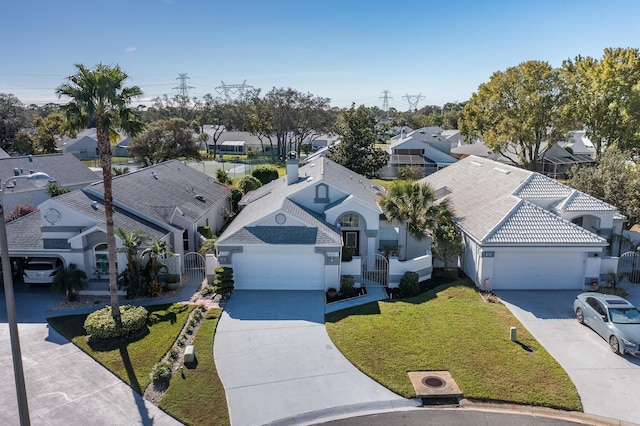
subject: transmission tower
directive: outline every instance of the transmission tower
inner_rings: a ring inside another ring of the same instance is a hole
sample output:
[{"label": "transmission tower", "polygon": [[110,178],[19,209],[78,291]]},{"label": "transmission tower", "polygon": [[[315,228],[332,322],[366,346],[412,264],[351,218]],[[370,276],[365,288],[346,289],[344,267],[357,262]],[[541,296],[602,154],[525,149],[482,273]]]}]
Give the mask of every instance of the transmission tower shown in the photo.
[{"label": "transmission tower", "polygon": [[383,93],[383,96],[378,99],[383,99],[382,111],[387,112],[389,108],[389,100],[394,98],[389,96],[390,91],[389,90],[385,90],[381,93]]},{"label": "transmission tower", "polygon": [[246,91],[253,88],[251,85],[247,85],[245,80],[240,84],[225,84],[223,80],[220,86],[215,87],[215,91],[219,94],[223,96],[229,101],[236,99],[243,96]]},{"label": "transmission tower", "polygon": [[409,110],[412,111],[418,110],[417,109],[418,102],[423,98],[425,97],[420,94],[416,95],[410,95],[406,94],[403,98],[404,99],[409,103]]},{"label": "transmission tower", "polygon": [[178,80],[178,86],[177,86],[172,89],[178,91],[178,97],[180,101],[181,107],[185,107],[188,101],[189,97],[189,90],[194,89],[194,87],[187,84],[189,78],[186,73],[179,73],[178,77],[175,79]]}]

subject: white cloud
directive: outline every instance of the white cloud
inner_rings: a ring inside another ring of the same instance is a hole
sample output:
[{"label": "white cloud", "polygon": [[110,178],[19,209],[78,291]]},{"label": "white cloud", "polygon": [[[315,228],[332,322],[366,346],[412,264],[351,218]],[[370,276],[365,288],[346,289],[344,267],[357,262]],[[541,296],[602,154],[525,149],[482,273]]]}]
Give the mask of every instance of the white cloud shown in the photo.
[{"label": "white cloud", "polygon": [[129,47],[125,49],[126,54],[127,53],[131,53],[136,51],[137,50],[136,47]]}]

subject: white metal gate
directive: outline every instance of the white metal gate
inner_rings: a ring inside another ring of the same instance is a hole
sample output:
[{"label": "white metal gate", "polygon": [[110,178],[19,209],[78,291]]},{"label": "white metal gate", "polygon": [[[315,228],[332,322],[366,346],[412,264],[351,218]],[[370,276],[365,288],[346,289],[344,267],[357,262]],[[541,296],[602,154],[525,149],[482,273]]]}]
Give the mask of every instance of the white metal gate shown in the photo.
[{"label": "white metal gate", "polygon": [[627,252],[620,256],[618,264],[618,275],[623,277],[629,281],[634,284],[640,284],[640,254],[636,252]]},{"label": "white metal gate", "polygon": [[198,280],[198,282],[202,282],[206,276],[206,262],[204,257],[200,254],[196,252],[190,252],[185,254],[183,264],[184,272],[189,278],[189,280],[194,279]]},{"label": "white metal gate", "polygon": [[377,254],[372,257],[366,257],[362,259],[361,268],[361,276],[366,287],[367,286],[372,286],[387,287],[389,281],[388,260],[383,255]]}]

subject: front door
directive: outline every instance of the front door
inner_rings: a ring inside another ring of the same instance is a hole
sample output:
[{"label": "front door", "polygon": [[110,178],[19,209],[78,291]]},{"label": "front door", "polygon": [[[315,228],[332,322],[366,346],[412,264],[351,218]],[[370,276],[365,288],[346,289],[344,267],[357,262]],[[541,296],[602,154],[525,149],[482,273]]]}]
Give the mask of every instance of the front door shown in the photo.
[{"label": "front door", "polygon": [[342,231],[342,235],[344,243],[344,248],[348,249],[352,256],[360,256],[359,249],[359,231],[355,230],[351,230],[349,231]]}]

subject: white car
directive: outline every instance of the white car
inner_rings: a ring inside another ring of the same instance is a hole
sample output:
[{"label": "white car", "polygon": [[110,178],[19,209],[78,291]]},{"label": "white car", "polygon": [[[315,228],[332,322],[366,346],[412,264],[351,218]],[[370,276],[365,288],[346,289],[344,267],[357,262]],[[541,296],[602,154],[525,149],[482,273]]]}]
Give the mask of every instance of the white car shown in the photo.
[{"label": "white car", "polygon": [[28,260],[23,269],[23,279],[25,284],[42,283],[52,283],[55,277],[63,268],[62,260],[58,258],[32,258]]}]

